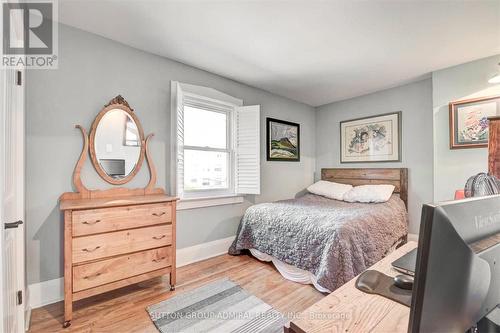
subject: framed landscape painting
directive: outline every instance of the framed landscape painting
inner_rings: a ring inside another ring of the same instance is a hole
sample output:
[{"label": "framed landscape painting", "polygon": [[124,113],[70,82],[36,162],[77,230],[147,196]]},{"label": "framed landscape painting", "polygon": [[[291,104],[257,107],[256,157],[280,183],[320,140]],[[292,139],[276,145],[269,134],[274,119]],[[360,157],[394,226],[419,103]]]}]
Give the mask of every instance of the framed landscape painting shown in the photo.
[{"label": "framed landscape painting", "polygon": [[494,96],[458,101],[449,103],[450,123],[450,149],[476,148],[487,147],[489,134],[488,127],[488,117],[500,116],[500,96]]},{"label": "framed landscape painting", "polygon": [[300,124],[270,118],[266,118],[267,140],[267,161],[300,161]]},{"label": "framed landscape painting", "polygon": [[401,161],[401,112],[396,112],[379,115],[345,121],[340,122],[341,150],[340,163],[386,162]]}]

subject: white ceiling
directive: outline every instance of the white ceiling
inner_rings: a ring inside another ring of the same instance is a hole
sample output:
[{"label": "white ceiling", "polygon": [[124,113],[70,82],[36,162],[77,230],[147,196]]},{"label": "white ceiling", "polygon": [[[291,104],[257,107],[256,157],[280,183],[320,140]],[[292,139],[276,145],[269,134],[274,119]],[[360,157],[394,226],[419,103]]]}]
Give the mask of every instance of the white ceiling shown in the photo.
[{"label": "white ceiling", "polygon": [[435,70],[500,53],[500,1],[409,1],[405,0],[381,1],[255,1],[139,1],[89,1],[59,0],[59,21],[152,53],[160,55],[299,101],[315,106],[372,92],[420,79]]}]

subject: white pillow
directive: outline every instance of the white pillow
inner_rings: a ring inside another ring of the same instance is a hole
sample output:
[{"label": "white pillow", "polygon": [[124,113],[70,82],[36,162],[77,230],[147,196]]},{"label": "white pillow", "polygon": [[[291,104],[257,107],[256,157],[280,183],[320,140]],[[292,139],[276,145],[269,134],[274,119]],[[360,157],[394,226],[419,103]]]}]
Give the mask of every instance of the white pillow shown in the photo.
[{"label": "white pillow", "polygon": [[385,202],[389,200],[395,188],[395,185],[361,185],[353,188],[348,192],[344,194],[343,200],[349,202],[375,203]]},{"label": "white pillow", "polygon": [[321,180],[309,186],[307,189],[311,193],[327,197],[328,198],[339,200],[343,200],[344,195],[354,187],[351,185],[342,184],[333,182]]}]

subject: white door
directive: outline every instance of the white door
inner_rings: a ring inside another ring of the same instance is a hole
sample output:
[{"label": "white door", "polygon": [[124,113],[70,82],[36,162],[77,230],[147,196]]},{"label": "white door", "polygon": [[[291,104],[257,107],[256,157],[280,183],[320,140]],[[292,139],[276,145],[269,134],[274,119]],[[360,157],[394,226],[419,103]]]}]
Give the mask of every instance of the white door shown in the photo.
[{"label": "white door", "polygon": [[0,267],[1,295],[2,332],[9,333],[25,332],[24,313],[25,305],[24,240],[24,226],[22,222],[24,218],[24,105],[23,72],[9,69],[1,71],[0,94],[1,107],[0,114],[0,248],[1,252],[0,259],[1,263]]}]

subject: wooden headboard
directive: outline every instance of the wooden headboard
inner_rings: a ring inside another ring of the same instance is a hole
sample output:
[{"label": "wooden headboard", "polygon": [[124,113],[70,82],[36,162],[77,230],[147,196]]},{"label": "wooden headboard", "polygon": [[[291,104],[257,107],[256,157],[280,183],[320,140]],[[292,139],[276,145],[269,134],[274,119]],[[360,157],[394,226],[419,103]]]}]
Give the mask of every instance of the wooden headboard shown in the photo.
[{"label": "wooden headboard", "polygon": [[390,184],[395,186],[394,192],[398,194],[408,208],[408,168],[323,168],[321,171],[321,180],[331,181],[344,184],[350,184],[356,186],[360,185],[379,184]]}]

